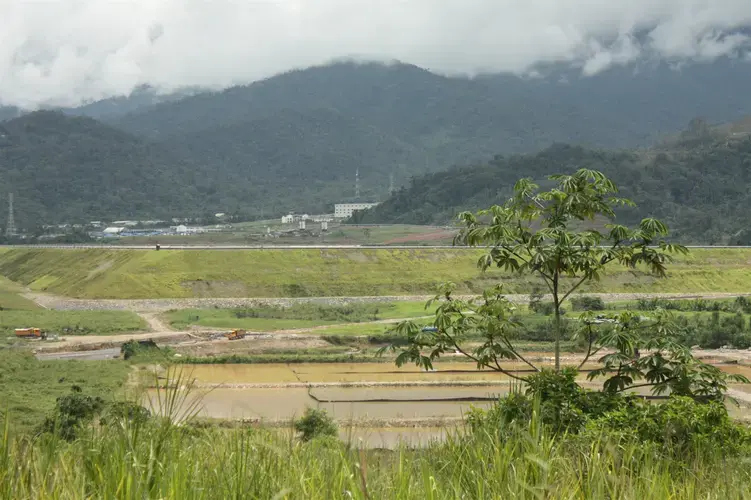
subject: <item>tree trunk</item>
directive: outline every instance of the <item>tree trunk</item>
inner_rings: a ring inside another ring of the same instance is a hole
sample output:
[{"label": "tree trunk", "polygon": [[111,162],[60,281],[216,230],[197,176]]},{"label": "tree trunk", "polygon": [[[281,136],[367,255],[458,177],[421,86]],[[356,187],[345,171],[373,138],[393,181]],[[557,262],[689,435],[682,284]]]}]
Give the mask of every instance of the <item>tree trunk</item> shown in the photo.
[{"label": "tree trunk", "polygon": [[553,278],[553,288],[554,314],[554,327],[555,349],[555,371],[560,372],[560,346],[561,328],[560,305],[558,291],[559,282],[558,281],[558,273],[556,272]]},{"label": "tree trunk", "polygon": [[561,328],[560,305],[559,305],[557,293],[554,296],[554,326],[555,348],[555,368],[556,372],[560,372],[560,346]]}]

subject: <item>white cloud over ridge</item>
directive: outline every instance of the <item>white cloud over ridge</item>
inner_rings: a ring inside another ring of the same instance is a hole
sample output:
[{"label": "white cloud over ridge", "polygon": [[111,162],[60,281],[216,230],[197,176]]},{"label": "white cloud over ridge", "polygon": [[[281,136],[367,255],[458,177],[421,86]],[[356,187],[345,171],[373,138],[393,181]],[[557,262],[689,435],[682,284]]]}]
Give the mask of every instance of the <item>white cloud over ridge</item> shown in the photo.
[{"label": "white cloud over ridge", "polygon": [[0,0],[0,104],[33,107],[44,105],[71,105],[115,95],[126,95],[139,85],[151,85],[166,91],[186,86],[225,87],[261,79],[286,70],[319,64],[353,54],[372,59],[401,60],[444,73],[508,72],[526,73],[539,63],[568,62],[581,66],[584,75],[593,75],[614,65],[624,65],[644,57],[665,59],[672,62],[705,61],[724,56],[734,56],[751,44],[748,30],[742,28],[751,26],[751,0],[58,0],[52,3],[29,0]]}]

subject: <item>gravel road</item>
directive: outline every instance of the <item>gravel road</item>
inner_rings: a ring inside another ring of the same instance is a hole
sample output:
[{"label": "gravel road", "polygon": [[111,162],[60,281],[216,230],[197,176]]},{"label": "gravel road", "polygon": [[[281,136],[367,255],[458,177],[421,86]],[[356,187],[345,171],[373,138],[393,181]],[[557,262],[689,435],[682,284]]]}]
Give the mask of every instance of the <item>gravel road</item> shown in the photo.
[{"label": "gravel road", "polygon": [[[343,305],[355,303],[385,303],[401,301],[425,301],[433,297],[424,295],[414,296],[379,296],[333,297],[275,298],[196,298],[174,299],[136,299],[132,300],[112,299],[100,299],[94,300],[74,299],[38,293],[24,293],[25,297],[36,302],[47,309],[64,310],[122,310],[149,313],[162,312],[175,309],[208,308],[233,308],[266,305],[286,307],[297,304]],[[699,298],[708,299],[731,298],[741,295],[751,295],[748,291],[736,293],[593,293],[585,295],[601,297],[605,302],[628,301],[646,298],[689,299]],[[527,304],[530,297],[526,294],[512,294],[507,296],[513,303]],[[547,295],[544,300],[552,300]],[[465,299],[473,296],[460,296]]]}]

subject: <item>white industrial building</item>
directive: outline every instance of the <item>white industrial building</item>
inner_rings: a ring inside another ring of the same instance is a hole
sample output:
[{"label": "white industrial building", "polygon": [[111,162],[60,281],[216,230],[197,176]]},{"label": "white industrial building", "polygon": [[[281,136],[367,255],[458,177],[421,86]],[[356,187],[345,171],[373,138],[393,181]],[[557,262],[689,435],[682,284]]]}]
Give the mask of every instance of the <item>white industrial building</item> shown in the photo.
[{"label": "white industrial building", "polygon": [[380,203],[342,203],[340,204],[335,204],[334,217],[337,218],[347,218],[352,216],[355,211],[362,210],[366,210],[378,205]]},{"label": "white industrial building", "polygon": [[280,217],[282,218],[281,219],[281,223],[284,224],[290,224],[294,222],[294,216],[291,214]]}]

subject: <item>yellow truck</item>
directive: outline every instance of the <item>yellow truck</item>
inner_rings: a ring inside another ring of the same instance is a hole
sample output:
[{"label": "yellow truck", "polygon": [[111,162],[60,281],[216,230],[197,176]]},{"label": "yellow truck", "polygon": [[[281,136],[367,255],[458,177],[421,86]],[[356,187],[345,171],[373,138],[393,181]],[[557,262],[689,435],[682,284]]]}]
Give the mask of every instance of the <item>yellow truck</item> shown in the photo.
[{"label": "yellow truck", "polygon": [[36,328],[16,328],[15,333],[16,337],[21,338],[37,338],[42,339],[46,338],[46,333],[41,330],[42,329]]},{"label": "yellow truck", "polygon": [[246,331],[243,329],[236,329],[231,331],[226,334],[225,335],[228,340],[237,340],[242,339],[245,337]]}]

